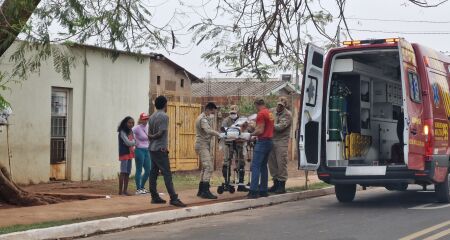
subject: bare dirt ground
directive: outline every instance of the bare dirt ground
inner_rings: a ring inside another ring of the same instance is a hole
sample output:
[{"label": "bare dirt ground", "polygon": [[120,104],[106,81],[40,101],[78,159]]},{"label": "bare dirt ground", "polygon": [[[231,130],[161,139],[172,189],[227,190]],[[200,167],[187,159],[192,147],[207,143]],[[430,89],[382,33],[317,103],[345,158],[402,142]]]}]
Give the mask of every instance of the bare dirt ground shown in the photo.
[{"label": "bare dirt ground", "polygon": [[[102,181],[85,181],[81,182],[59,181],[54,181],[47,183],[37,184],[24,186],[20,186],[24,189],[31,192],[55,194],[60,197],[65,201],[75,201],[96,198],[103,198],[107,196],[117,195],[117,180],[106,180]],[[199,171],[190,171],[188,172],[178,172],[174,173],[174,182],[175,188],[179,191],[198,188]],[[289,177],[304,177],[304,171],[297,170],[297,161],[288,161]],[[218,185],[222,182],[221,171],[216,171],[212,180],[212,185]],[[135,186],[134,179],[130,179],[129,186],[129,193],[135,193]],[[0,202],[0,209],[4,209],[18,207]],[[158,185],[162,187],[162,179],[160,176]],[[148,183],[146,187],[148,188]]]}]

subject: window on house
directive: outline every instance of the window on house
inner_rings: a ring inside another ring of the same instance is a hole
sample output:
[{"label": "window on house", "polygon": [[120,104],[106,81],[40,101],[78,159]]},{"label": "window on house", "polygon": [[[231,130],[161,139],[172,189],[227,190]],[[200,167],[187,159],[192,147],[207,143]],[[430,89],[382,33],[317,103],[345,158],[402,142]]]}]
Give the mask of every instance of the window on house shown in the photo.
[{"label": "window on house", "polygon": [[159,76],[157,76],[157,85],[160,85],[161,80],[160,82],[161,77]]},{"label": "window on house", "polygon": [[68,147],[70,143],[69,134],[68,135],[69,127],[69,117],[68,110],[70,109],[69,102],[70,89],[52,88],[51,99],[51,118],[50,127],[51,131],[50,140],[50,167],[51,169],[50,180],[64,180],[67,178],[66,173],[63,169],[67,169],[66,167],[68,159]]},{"label": "window on house", "polygon": [[181,86],[183,89],[184,87],[184,79],[181,79],[180,87]]}]

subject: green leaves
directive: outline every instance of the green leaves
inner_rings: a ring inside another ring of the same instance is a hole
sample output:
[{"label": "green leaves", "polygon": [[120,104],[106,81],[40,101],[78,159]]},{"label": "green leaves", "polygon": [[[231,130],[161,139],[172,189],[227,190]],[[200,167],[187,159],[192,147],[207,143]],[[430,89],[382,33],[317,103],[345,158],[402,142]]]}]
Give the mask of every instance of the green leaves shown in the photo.
[{"label": "green leaves", "polygon": [[[242,97],[238,104],[237,104],[239,107],[239,111],[241,115],[248,116],[252,114],[257,113],[257,110],[254,105],[254,98],[248,97]],[[277,96],[271,95],[267,96],[264,97],[264,98],[266,105],[269,109],[275,107],[276,107],[277,101]]]},{"label": "green leaves", "polygon": [[52,46],[52,51],[53,61],[54,67],[56,72],[61,74],[63,78],[63,80],[70,81],[71,73],[70,69],[75,66],[74,65],[75,57],[69,53],[69,49],[66,47],[62,45],[58,45],[56,46]]},{"label": "green leaves", "polygon": [[[2,86],[15,82],[25,81],[33,73],[39,73],[41,67],[45,61],[50,60],[56,72],[60,74],[63,80],[70,81],[71,77],[71,68],[75,66],[76,58],[68,47],[77,44],[88,44],[108,48],[133,52],[139,52],[143,50],[166,49],[170,43],[173,50],[177,46],[176,32],[163,27],[159,28],[152,23],[152,15],[151,10],[143,1],[137,0],[46,0],[35,9],[26,26],[24,21],[17,23],[15,28],[22,32],[20,37],[23,41],[17,43],[15,49],[8,59],[13,65],[12,69],[2,77],[4,81]],[[33,0],[22,0],[18,1],[8,0],[11,6],[8,10],[18,14],[25,9],[34,9],[39,1]],[[12,42],[0,41],[0,48],[8,48]],[[16,36],[2,28],[0,32],[0,40],[2,31],[15,40]],[[119,55],[117,51],[107,56],[115,60]]]}]

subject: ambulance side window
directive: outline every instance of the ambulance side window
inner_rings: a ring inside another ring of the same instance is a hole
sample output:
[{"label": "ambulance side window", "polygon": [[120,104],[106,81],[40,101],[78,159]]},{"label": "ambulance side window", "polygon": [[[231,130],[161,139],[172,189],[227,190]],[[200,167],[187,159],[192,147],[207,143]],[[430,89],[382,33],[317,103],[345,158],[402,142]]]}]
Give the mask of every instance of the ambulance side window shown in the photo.
[{"label": "ambulance side window", "polygon": [[321,69],[323,68],[323,55],[319,53],[315,52],[313,53],[312,64],[315,66]]},{"label": "ambulance side window", "polygon": [[306,103],[307,106],[314,107],[316,106],[317,94],[317,88],[318,80],[316,77],[312,76],[309,75],[306,79],[305,84]]},{"label": "ambulance side window", "polygon": [[410,95],[411,100],[417,103],[421,103],[422,101],[421,95],[420,84],[419,78],[417,74],[412,72],[409,72],[408,75],[409,79]]}]

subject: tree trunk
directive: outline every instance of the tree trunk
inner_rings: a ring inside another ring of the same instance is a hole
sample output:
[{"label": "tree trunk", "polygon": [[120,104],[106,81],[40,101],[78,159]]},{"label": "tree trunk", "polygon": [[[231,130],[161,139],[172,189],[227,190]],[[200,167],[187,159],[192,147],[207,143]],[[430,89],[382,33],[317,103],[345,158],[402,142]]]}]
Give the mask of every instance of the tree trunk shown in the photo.
[{"label": "tree trunk", "polygon": [[12,181],[7,169],[7,168],[0,164],[0,199],[5,202],[9,204],[23,206],[28,206],[43,205],[61,202],[62,200],[58,198],[35,193],[31,193],[24,190],[18,186]]},{"label": "tree trunk", "polygon": [[[2,56],[5,52],[13,43],[40,2],[40,0],[4,0],[0,8],[0,29],[1,27],[0,36],[0,56]],[[7,169],[0,163],[0,199],[5,202],[10,204],[24,206],[42,205],[60,202],[61,199],[49,196],[45,196],[41,194],[30,193],[22,189],[12,181]]]},{"label": "tree trunk", "polygon": [[0,8],[0,29],[1,27],[0,36],[0,56],[2,56],[9,47],[13,44],[15,40],[38,5],[41,0],[4,0]]}]

